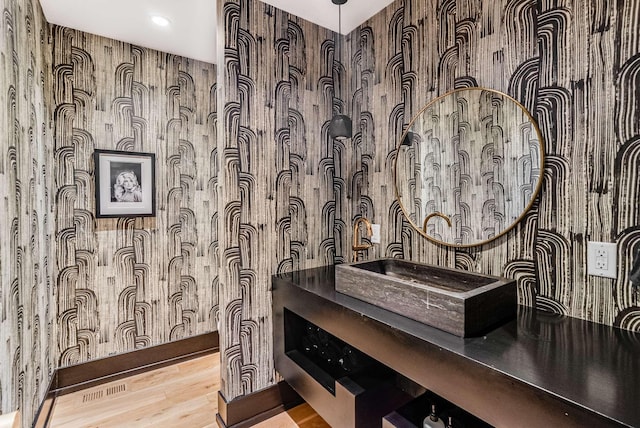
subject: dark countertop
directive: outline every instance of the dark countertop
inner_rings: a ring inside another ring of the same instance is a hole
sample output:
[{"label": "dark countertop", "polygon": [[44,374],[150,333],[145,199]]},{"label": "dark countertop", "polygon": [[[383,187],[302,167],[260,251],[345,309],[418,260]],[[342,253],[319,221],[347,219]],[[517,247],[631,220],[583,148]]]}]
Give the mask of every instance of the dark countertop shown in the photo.
[{"label": "dark countertop", "polygon": [[[274,289],[285,284],[313,297],[306,305],[314,305],[312,301],[323,302],[350,315],[357,314],[362,325],[361,332],[380,332],[381,336],[376,338],[382,348],[398,342],[406,354],[399,361],[400,372],[404,371],[415,380],[429,379],[421,366],[420,352],[437,355],[429,361],[432,366],[447,359],[459,360],[459,367],[482,366],[484,377],[498,376],[502,379],[511,379],[522,388],[533,389],[537,397],[556,400],[594,415],[598,424],[589,426],[618,425],[640,427],[640,334],[574,318],[553,314],[519,306],[517,318],[479,337],[461,338],[336,292],[334,285],[334,268],[330,266],[274,276]],[[343,330],[345,340],[369,354],[378,354],[385,359],[385,352],[370,341],[350,332],[340,315],[329,314],[322,327],[339,336]],[[458,398],[463,401],[465,393],[451,394],[435,374],[433,384],[424,386],[455,402]],[[313,317],[321,310],[310,306],[308,316]],[[469,389],[477,386],[470,383]]]}]

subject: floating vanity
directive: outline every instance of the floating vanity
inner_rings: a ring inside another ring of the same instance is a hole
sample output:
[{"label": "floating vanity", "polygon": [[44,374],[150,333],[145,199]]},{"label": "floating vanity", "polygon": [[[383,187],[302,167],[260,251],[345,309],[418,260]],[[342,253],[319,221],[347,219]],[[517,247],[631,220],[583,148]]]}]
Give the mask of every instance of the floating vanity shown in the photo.
[{"label": "floating vanity", "polygon": [[[461,421],[461,426],[532,427],[550,426],[581,427],[640,426],[640,334],[521,307],[514,318],[481,335],[463,338],[336,291],[334,267],[324,267],[273,276],[274,350],[276,371],[333,427],[413,427],[428,411],[424,403],[435,401]],[[322,357],[314,359],[313,351]]]}]

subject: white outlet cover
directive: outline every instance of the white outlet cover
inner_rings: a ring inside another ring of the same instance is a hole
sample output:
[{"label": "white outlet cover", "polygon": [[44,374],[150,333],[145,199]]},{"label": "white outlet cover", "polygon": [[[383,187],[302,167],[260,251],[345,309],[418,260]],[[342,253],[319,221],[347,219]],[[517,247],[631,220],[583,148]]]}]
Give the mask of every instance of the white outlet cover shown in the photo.
[{"label": "white outlet cover", "polygon": [[588,241],[587,246],[587,273],[591,275],[610,278],[617,278],[617,247],[616,243],[612,243]]},{"label": "white outlet cover", "polygon": [[372,230],[371,243],[375,244],[381,242],[381,233],[380,235],[381,229],[381,225],[379,224],[372,224]]}]

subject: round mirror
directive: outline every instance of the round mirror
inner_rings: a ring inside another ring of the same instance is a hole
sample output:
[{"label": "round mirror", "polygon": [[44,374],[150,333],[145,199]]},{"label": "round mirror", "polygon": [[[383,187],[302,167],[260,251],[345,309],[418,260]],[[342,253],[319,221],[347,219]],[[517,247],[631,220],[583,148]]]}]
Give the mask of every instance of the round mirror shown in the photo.
[{"label": "round mirror", "polygon": [[544,160],[544,151],[541,133],[528,111],[517,101],[505,94],[484,88],[465,88],[452,91],[431,101],[412,119],[396,150],[395,179],[396,196],[405,215],[415,229],[428,239],[448,246],[469,247],[484,244],[506,233],[517,224],[532,205],[541,186]]}]

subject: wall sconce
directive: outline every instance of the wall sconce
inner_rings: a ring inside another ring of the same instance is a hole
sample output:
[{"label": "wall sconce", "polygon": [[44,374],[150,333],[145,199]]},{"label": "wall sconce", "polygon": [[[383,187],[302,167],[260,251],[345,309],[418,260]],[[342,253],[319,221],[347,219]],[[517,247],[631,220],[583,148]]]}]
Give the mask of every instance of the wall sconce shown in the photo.
[{"label": "wall sconce", "polygon": [[416,140],[421,141],[420,135],[411,131],[407,131],[401,143],[401,146],[408,146],[408,147],[412,146],[413,142]]},{"label": "wall sconce", "polygon": [[[329,127],[329,136],[333,139],[341,140],[344,139],[351,138],[353,134],[352,131],[352,120],[347,115],[341,114],[335,114],[331,120]],[[332,0],[332,3],[338,5],[339,9],[339,26],[338,37],[341,38],[341,5],[346,3],[348,0]],[[340,56],[338,56],[338,61],[340,60]]]}]

